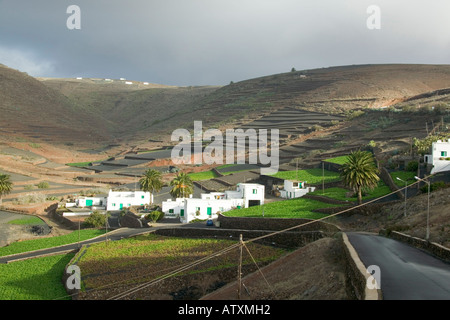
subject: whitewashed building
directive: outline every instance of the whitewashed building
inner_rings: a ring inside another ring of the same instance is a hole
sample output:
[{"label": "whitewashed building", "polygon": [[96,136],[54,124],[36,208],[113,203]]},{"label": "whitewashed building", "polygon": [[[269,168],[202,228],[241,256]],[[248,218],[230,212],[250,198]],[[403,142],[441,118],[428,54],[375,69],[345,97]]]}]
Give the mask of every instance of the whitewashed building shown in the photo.
[{"label": "whitewashed building", "polygon": [[149,193],[151,192],[137,191],[114,191],[110,190],[108,195],[107,202],[107,206],[106,211],[118,211],[124,208],[128,208],[132,206],[142,206],[146,205],[150,203],[150,198],[154,196]]},{"label": "whitewashed building", "polygon": [[306,181],[286,180],[284,180],[284,189],[280,190],[280,197],[288,199],[297,198],[301,197],[310,192],[313,192],[315,189],[315,187],[307,187],[306,185]]},{"label": "whitewashed building", "polygon": [[243,183],[237,185],[237,189],[234,191],[216,192],[201,194],[201,198],[193,198],[192,195],[187,198],[177,198],[175,201],[170,199],[162,202],[162,210],[167,218],[179,218],[182,223],[187,223],[195,219],[200,219],[217,218],[219,213],[225,212],[234,209],[246,208],[252,206],[264,204],[264,194],[265,190],[264,185],[256,184]]},{"label": "whitewashed building", "polygon": [[424,162],[432,166],[431,174],[434,174],[440,172],[446,171],[450,171],[450,140],[439,140],[432,143],[431,151],[431,155],[424,155]]},{"label": "whitewashed building", "polygon": [[81,197],[83,198],[78,198],[75,203],[76,203],[76,206],[81,208],[88,207],[106,207],[107,202],[107,198],[105,197]]}]

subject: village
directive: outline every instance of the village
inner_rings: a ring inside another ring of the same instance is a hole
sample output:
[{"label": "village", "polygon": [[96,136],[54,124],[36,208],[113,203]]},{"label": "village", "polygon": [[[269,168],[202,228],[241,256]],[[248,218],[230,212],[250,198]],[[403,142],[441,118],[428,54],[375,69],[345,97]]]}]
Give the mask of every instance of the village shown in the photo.
[{"label": "village", "polygon": [[[207,193],[199,192],[195,198],[193,192],[194,183],[190,181],[191,188],[181,189],[181,193],[174,193],[175,197],[165,199],[161,196],[158,203],[154,201],[156,193],[141,190],[127,191],[117,191],[109,190],[108,194],[101,194],[93,196],[82,196],[75,198],[73,202],[61,202],[58,206],[68,210],[61,215],[69,219],[73,218],[77,219],[87,217],[94,211],[104,214],[108,212],[118,212],[131,209],[141,218],[148,215],[150,207],[163,213],[159,219],[166,218],[185,223],[189,223],[193,221],[205,221],[209,225],[214,225],[219,215],[230,210],[249,208],[255,206],[263,206],[268,195],[272,201],[278,201],[284,199],[293,199],[302,197],[320,188],[320,183],[314,186],[305,181],[286,179],[277,179],[278,183],[274,186],[272,181],[268,184],[237,182],[235,190],[214,191]],[[450,170],[449,156],[450,140],[439,140],[432,143],[431,154],[424,155],[423,161],[429,174],[434,175],[440,173],[448,174]],[[266,182],[268,176],[263,180],[260,175],[256,180]],[[406,182],[399,178],[395,178],[402,182]]]}]

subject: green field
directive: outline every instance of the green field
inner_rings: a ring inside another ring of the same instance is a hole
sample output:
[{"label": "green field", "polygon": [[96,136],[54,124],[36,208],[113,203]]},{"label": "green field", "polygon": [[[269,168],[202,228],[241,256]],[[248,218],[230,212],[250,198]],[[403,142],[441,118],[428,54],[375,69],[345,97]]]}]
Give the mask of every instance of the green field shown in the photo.
[{"label": "green field", "polygon": [[[335,187],[331,188],[328,188],[323,191],[320,187],[313,192],[309,194],[314,195],[324,196],[329,198],[338,200],[343,201],[348,201],[353,202],[357,201],[357,196],[350,197],[346,197],[346,193],[350,191],[350,190],[344,188]],[[389,187],[383,182],[379,180],[378,186],[372,190],[369,190],[363,193],[363,200],[368,200],[373,199],[389,194],[391,191]]]},{"label": "green field", "polygon": [[[145,280],[154,279],[189,263],[193,262],[236,244],[236,240],[198,239],[169,237],[152,234],[146,234],[114,242],[94,244],[79,253],[80,258],[77,264],[81,268],[82,278],[82,288],[93,289],[109,284],[128,283],[138,283]],[[215,257],[183,272],[183,274],[191,274],[238,266],[238,250],[236,246],[226,254]],[[275,260],[287,252],[286,250],[253,243],[248,243],[248,248],[257,262],[267,262]],[[243,255],[243,264],[253,263],[249,255]]]},{"label": "green field", "polygon": [[60,255],[38,258],[15,262],[8,264],[0,264],[0,300],[41,300],[64,299],[69,299],[61,281],[65,267],[70,261],[75,254],[66,254]]},{"label": "green field", "polygon": [[348,156],[346,155],[342,156],[338,156],[340,157],[331,158],[324,161],[329,162],[342,165],[343,164],[347,162]]},{"label": "green field", "polygon": [[[390,172],[390,174],[395,184],[399,187],[405,187],[405,183],[402,181],[405,181],[407,182],[407,185],[409,185],[417,181],[415,180],[414,176],[417,174],[415,172],[405,171],[396,171],[394,172]],[[396,179],[398,178],[397,177],[403,180],[401,181]]]},{"label": "green field", "polygon": [[262,217],[264,212],[264,217],[271,218],[298,218],[317,219],[325,217],[326,215],[312,211],[320,208],[337,207],[342,205],[329,204],[315,200],[303,198],[298,198],[296,199],[291,199],[264,204],[263,206],[253,206],[249,208],[237,209],[232,210],[222,213],[226,216],[233,217]]},{"label": "green field", "polygon": [[45,225],[45,222],[39,218],[37,217],[31,216],[27,216],[21,219],[17,219],[9,221],[8,220],[8,224],[19,225]]},{"label": "green field", "polygon": [[196,181],[207,180],[212,179],[218,177],[218,176],[214,171],[210,170],[211,171],[206,171],[194,173],[189,173],[188,175],[191,179],[192,181]]},{"label": "green field", "polygon": [[322,169],[303,169],[305,170],[281,171],[271,176],[278,178],[289,180],[294,180],[305,181],[309,184],[316,184],[320,183],[324,180],[325,183],[338,181],[341,179],[339,173],[331,171],[326,170],[322,171]]},{"label": "green field", "polygon": [[[49,237],[23,241],[11,243],[11,244],[5,247],[0,247],[0,256],[4,256],[14,254],[31,251],[53,247],[78,242],[78,230],[73,232],[62,236]],[[80,230],[80,241],[90,239],[103,234],[106,232],[104,229],[99,230],[93,229]]]}]

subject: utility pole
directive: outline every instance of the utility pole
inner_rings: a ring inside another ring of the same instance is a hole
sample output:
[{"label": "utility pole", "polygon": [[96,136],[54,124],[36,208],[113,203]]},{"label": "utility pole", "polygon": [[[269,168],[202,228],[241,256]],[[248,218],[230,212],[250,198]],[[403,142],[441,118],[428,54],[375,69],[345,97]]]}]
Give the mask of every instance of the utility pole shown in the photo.
[{"label": "utility pole", "polygon": [[239,238],[240,244],[239,248],[240,252],[239,262],[238,269],[238,287],[237,291],[238,299],[239,301],[241,297],[242,277],[242,262],[243,244],[243,238],[241,233],[240,235],[240,240]]}]

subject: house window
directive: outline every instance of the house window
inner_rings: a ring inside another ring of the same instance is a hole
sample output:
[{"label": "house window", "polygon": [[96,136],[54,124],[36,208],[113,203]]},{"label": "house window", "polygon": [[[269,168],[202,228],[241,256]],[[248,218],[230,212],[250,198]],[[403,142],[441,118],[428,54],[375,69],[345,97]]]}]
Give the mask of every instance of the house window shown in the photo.
[{"label": "house window", "polygon": [[142,194],[141,199],[144,199],[144,195],[143,196]]},{"label": "house window", "polygon": [[200,211],[200,207],[196,207],[196,211]]},{"label": "house window", "polygon": [[174,209],[169,209],[169,213],[174,213]]},{"label": "house window", "polygon": [[112,206],[115,207],[117,205],[114,203],[112,203]]},{"label": "house window", "polygon": [[298,187],[298,182],[293,182],[293,187]]},{"label": "house window", "polygon": [[441,157],[447,157],[447,151],[441,151]]},{"label": "house window", "polygon": [[253,194],[257,194],[257,189],[253,189]]}]

